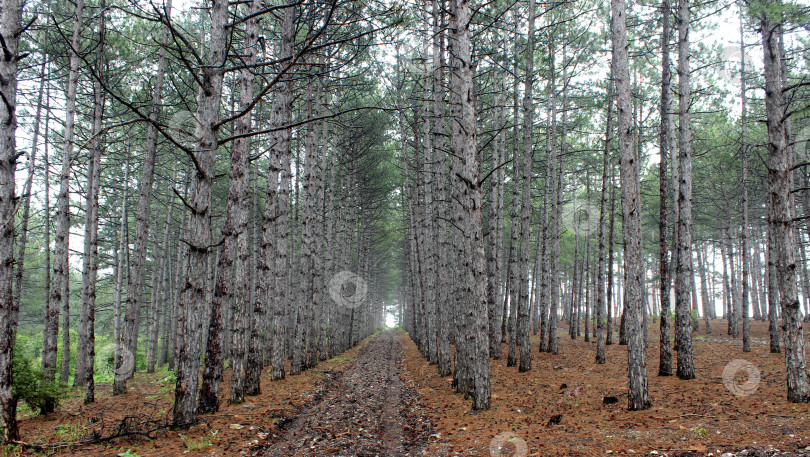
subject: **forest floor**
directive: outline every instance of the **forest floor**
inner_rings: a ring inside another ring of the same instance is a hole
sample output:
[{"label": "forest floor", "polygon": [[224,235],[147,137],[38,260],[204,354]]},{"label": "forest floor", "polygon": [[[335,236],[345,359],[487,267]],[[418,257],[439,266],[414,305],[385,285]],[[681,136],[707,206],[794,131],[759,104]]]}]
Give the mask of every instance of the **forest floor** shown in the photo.
[{"label": "forest floor", "polygon": [[[744,355],[740,343],[727,336],[725,320],[712,321],[713,334],[706,334],[703,321],[693,338],[697,379],[688,381],[658,376],[657,323],[650,326],[647,353],[651,410],[627,412],[626,346],[607,346],[607,365],[594,364],[595,343],[571,339],[564,328],[559,327],[559,355],[539,354],[537,337],[532,337],[533,367],[529,373],[519,373],[516,367],[506,367],[506,358],[492,361],[492,409],[481,412],[470,411],[471,402],[452,390],[450,377],[440,377],[404,332],[386,331],[303,374],[272,383],[266,373],[262,378],[262,394],[241,405],[223,405],[219,413],[203,416],[199,424],[187,430],[159,429],[144,437],[119,438],[105,443],[57,448],[60,455],[109,456],[341,456],[346,457],[399,456],[456,456],[661,455],[720,456],[728,451],[738,456],[810,455],[810,405],[786,402],[784,354],[769,354],[766,322],[752,322],[753,352]],[[97,403],[83,407],[78,391],[62,403],[56,413],[43,417],[23,412],[20,424],[25,443],[71,442],[116,433],[124,417],[126,430],[139,431],[157,427],[171,412],[174,382],[164,374],[137,374],[126,395],[112,398],[107,385],[97,385]],[[226,398],[228,391],[227,374],[221,390]],[[4,448],[0,455],[17,455],[13,449]]]},{"label": "forest floor", "polygon": [[[507,344],[503,346],[504,358],[491,363],[492,396],[491,409],[483,412],[470,411],[471,401],[451,390],[452,377],[439,377],[434,366],[428,364],[410,339],[405,338],[407,371],[422,400],[423,413],[432,420],[435,431],[428,449],[430,456],[511,456],[670,455],[719,456],[729,451],[735,455],[810,455],[805,449],[810,445],[810,405],[787,403],[784,354],[769,354],[767,322],[752,322],[752,353],[743,353],[741,343],[727,335],[727,321],[710,321],[713,333],[707,334],[702,320],[699,331],[693,333],[696,379],[687,381],[658,376],[659,358],[657,325],[651,322],[646,350],[649,395],[653,406],[647,411],[627,412],[627,346],[607,345],[607,364],[594,364],[596,341],[571,340],[566,329],[559,327],[559,355],[539,353],[539,337],[532,337],[533,363],[531,372],[519,373],[516,367],[506,367]],[[723,384],[725,366],[733,377],[734,367],[740,367],[730,387],[742,395],[736,395]],[[614,397],[618,402],[605,404],[606,397]],[[750,370],[750,366],[738,360],[749,361],[757,370]],[[672,353],[674,367],[677,353]],[[760,381],[754,380],[758,369]],[[748,380],[748,370],[754,375]]]}]

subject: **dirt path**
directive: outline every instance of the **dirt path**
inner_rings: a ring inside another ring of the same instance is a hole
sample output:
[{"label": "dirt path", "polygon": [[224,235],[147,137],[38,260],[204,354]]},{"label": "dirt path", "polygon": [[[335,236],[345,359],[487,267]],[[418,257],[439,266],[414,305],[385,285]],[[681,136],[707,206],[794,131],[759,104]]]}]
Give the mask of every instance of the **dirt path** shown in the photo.
[{"label": "dirt path", "polygon": [[405,386],[399,376],[403,361],[403,354],[400,340],[395,332],[387,331],[370,340],[353,365],[342,374],[328,380],[324,391],[315,402],[294,418],[284,434],[277,442],[259,449],[255,455],[279,457],[327,456],[358,457],[402,457],[419,455],[426,442],[429,427],[420,420],[416,410],[416,393]]}]

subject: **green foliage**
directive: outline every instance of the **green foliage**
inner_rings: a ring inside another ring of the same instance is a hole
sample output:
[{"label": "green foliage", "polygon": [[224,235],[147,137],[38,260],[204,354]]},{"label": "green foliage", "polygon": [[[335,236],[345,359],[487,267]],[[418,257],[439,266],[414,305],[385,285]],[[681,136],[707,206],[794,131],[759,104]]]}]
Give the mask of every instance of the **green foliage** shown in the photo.
[{"label": "green foliage", "polygon": [[13,363],[13,395],[19,400],[23,400],[29,407],[33,411],[39,410],[44,403],[48,401],[58,402],[63,390],[59,385],[58,381],[46,379],[41,369],[21,349],[14,352]]},{"label": "green foliage", "polygon": [[211,440],[206,436],[203,437],[197,440],[184,435],[180,435],[181,438],[185,446],[190,450],[201,450],[211,446],[212,444]]},{"label": "green foliage", "polygon": [[147,397],[150,399],[155,399],[170,395],[174,390],[176,382],[176,377],[173,371],[164,368],[167,374],[163,377],[158,380],[158,382],[161,386],[160,390],[154,395]]},{"label": "green foliage", "polygon": [[705,428],[701,427],[694,427],[690,430],[694,433],[699,437],[701,438],[705,437],[708,433],[708,432]]},{"label": "green foliage", "polygon": [[125,451],[123,451],[117,454],[117,456],[122,457],[140,457],[138,453],[134,452],[132,448],[129,448]]},{"label": "green foliage", "polygon": [[87,434],[87,429],[82,425],[60,424],[54,427],[55,436],[61,441],[72,442],[78,441],[85,438]]},{"label": "green foliage", "polygon": [[8,444],[10,445],[0,445],[0,457],[16,457],[22,455],[22,447],[18,445],[14,445]]}]

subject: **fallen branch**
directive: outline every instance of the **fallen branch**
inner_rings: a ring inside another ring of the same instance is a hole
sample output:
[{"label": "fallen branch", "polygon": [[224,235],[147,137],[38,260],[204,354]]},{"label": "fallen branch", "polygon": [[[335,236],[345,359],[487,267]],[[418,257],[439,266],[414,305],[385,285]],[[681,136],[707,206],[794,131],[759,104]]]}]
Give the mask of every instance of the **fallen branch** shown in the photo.
[{"label": "fallen branch", "polygon": [[8,443],[21,446],[26,449],[41,450],[56,449],[66,447],[79,446],[92,444],[96,444],[113,440],[119,438],[134,436],[143,436],[150,439],[153,439],[152,433],[169,427],[169,424],[165,424],[152,429],[144,431],[124,431],[116,433],[112,435],[101,437],[96,437],[77,441],[67,442],[43,443],[27,443],[27,442],[11,440]]}]

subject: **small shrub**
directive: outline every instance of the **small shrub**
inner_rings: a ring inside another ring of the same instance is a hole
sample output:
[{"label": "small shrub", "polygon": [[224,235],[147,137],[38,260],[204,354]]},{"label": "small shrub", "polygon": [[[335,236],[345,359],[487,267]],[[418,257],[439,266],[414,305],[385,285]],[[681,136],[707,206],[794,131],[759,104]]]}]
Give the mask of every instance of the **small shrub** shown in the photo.
[{"label": "small shrub", "polygon": [[51,401],[55,404],[57,404],[62,394],[62,389],[59,385],[58,381],[46,379],[41,369],[34,364],[30,358],[29,358],[20,351],[15,351],[13,358],[13,394],[17,399],[25,402],[29,407],[33,411],[39,410],[46,402]]}]

